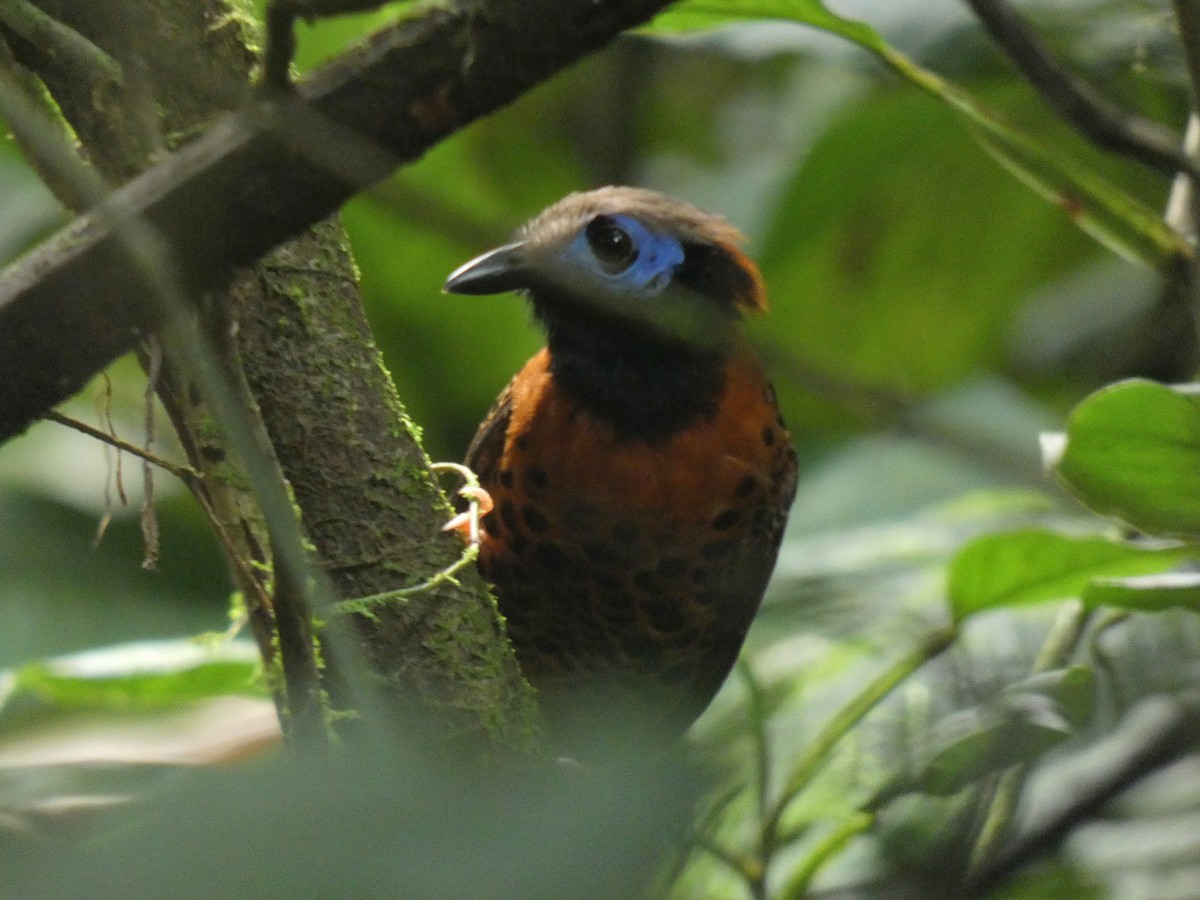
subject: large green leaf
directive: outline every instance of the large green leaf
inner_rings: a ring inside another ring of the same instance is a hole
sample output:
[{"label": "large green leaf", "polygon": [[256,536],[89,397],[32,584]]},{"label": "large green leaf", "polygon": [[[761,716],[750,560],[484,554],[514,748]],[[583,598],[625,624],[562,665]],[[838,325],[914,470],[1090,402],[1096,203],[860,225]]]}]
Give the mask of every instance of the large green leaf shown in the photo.
[{"label": "large green leaf", "polygon": [[1169,609],[1182,608],[1200,611],[1200,572],[1169,572],[1158,574],[1125,578],[1097,579],[1086,588],[1083,597],[1085,604],[1091,607],[1108,606],[1143,612],[1158,612]]},{"label": "large green leaf", "polygon": [[[759,257],[772,292],[773,308],[757,333],[846,382],[876,387],[880,396],[931,392],[1003,363],[1004,341],[1018,306],[1032,292],[1064,277],[1098,252],[1093,243],[976,150],[969,135],[939,103],[916,91],[885,91],[850,106],[827,126],[792,179],[781,187]],[[1038,418],[1032,403],[1004,383],[979,384],[972,402],[977,409],[1014,410],[1026,418]],[[838,412],[829,425],[846,427],[845,411]],[[781,385],[788,405],[799,403]]]},{"label": "large green leaf", "polygon": [[1191,388],[1173,388],[1145,380],[1128,380],[1101,389],[1081,402],[1070,415],[1065,448],[1056,462],[1057,472],[1088,505],[1100,513],[1114,515],[1147,532],[1194,538],[1200,536],[1200,396]]},{"label": "large green leaf", "polygon": [[719,0],[690,0],[673,5],[654,19],[646,31],[684,31],[704,29],[754,19],[779,19],[799,22],[842,36],[878,53],[888,52],[886,45],[874,30],[867,25],[834,14],[819,0]]},{"label": "large green leaf", "polygon": [[1000,607],[1011,607],[1080,596],[1094,578],[1141,575],[1161,572],[1186,559],[1191,551],[1186,546],[1147,547],[1099,535],[1068,535],[1045,529],[1032,528],[981,537],[966,545],[956,556],[950,565],[948,593],[955,616],[960,620],[978,612]]},{"label": "large green leaf", "polygon": [[174,706],[204,698],[231,695],[264,695],[257,649],[248,642],[222,643],[212,646],[188,639],[149,641],[96,650],[42,662],[28,663],[8,673],[4,700],[30,695],[59,708],[154,709]]},{"label": "large green leaf", "polygon": [[990,774],[1020,763],[1028,763],[1071,736],[1074,730],[1052,699],[1040,694],[1031,693],[1020,698],[1020,702],[1007,702],[971,708],[954,713],[934,725],[930,737],[932,752],[918,776],[918,784],[923,791],[939,796],[949,796]]}]

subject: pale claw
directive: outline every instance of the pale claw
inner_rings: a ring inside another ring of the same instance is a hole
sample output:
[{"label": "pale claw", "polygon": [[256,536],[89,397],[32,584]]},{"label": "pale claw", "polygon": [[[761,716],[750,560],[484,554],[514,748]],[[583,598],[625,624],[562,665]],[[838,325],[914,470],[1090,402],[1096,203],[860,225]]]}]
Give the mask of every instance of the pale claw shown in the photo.
[{"label": "pale claw", "polygon": [[494,507],[494,502],[488,492],[481,487],[468,485],[461,488],[457,493],[470,501],[470,507],[465,511],[456,515],[443,526],[442,531],[458,531],[469,544],[474,545],[479,543],[479,521],[481,517],[491,512]]}]

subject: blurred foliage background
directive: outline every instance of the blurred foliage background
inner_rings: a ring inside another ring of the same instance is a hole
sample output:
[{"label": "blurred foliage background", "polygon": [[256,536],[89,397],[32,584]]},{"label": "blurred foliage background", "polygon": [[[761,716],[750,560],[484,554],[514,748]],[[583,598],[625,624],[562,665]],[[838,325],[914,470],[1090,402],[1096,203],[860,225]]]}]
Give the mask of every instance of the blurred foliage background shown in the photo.
[{"label": "blurred foliage background", "polygon": [[[1007,528],[1048,523],[1095,532],[1104,529],[1041,468],[1038,434],[1061,429],[1073,404],[1104,383],[1135,374],[1184,381],[1194,365],[1192,337],[1158,326],[1162,286],[1156,273],[1104,247],[987,153],[962,118],[849,41],[803,25],[763,20],[687,35],[632,34],[439,147],[344,209],[372,322],[399,390],[435,459],[458,460],[494,396],[541,341],[519,299],[442,296],[445,274],[566,193],[612,182],[650,186],[724,214],[743,230],[770,286],[771,313],[748,327],[772,373],[802,461],[799,491],[773,587],[746,649],[746,678],[734,678],[694,734],[710,754],[728,805],[714,804],[714,833],[731,847],[744,844],[755,793],[746,774],[757,748],[745,714],[748,697],[770,724],[769,751],[780,780],[823,722],[877,672],[947,618],[946,561],[969,538]],[[987,804],[963,785],[1013,762],[1039,765],[1034,794],[1051,800],[1059,777],[1145,697],[1194,685],[1200,637],[1189,612],[1109,621],[1089,634],[1087,675],[1057,700],[1085,708],[1038,732],[982,772],[955,771],[934,791],[927,764],[938,750],[959,746],[944,733],[995,736],[996,707],[1034,666],[1058,609],[1038,606],[984,614],[969,621],[953,650],[904,686],[846,742],[787,814],[796,849],[772,885],[782,897],[809,887],[797,872],[824,851],[811,873],[826,887],[962,860]],[[225,629],[230,586],[219,555],[188,495],[161,473],[155,494],[164,545],[156,572],[141,571],[140,464],[124,460],[125,507],[115,500],[113,458],[97,442],[46,422],[0,450],[0,666],[15,667],[81,649]],[[1166,204],[1167,179],[1093,149],[1062,125],[991,44],[963,5],[952,0],[843,0],[836,12],[868,23],[894,48],[958,85],[1073,166],[1094,171],[1156,210]],[[1183,132],[1189,94],[1168,4],[1154,0],[1023,3],[1048,45],[1110,97]],[[1200,847],[1149,842],[1142,856],[1123,855],[1111,829],[1073,846],[1060,871],[1019,896],[1192,897]],[[11,260],[66,219],[10,144],[0,147],[0,258]],[[106,391],[119,432],[136,441],[144,427],[141,371],[126,359],[66,409],[91,422]],[[308,68],[397,14],[388,10],[301,27],[299,67]],[[690,855],[671,897],[744,897],[745,879],[710,852]],[[0,754],[61,713],[47,703],[5,709],[0,718]],[[901,791],[868,822],[854,818],[901,773],[927,792]],[[1191,809],[1163,809],[1161,796],[1149,827],[1185,829]],[[115,517],[97,547],[92,536],[108,511]],[[1200,785],[1194,771],[1175,784]]]}]

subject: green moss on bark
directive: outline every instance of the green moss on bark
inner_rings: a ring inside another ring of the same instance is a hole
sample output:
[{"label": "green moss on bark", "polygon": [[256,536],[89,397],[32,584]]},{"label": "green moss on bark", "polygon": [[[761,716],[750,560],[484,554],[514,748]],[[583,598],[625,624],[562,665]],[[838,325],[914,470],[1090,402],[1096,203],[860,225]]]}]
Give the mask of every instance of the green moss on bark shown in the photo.
[{"label": "green moss on bark", "polygon": [[[384,369],[359,302],[356,274],[340,225],[329,221],[283,246],[239,278],[227,296],[204,306],[214,334],[237,337],[220,347],[225,359],[236,364],[289,484],[321,567],[341,598],[379,594],[413,583],[447,566],[462,550],[455,538],[440,531],[450,509],[430,473],[417,428],[407,416]],[[15,48],[22,61],[42,77],[98,169],[112,181],[123,181],[245,96],[255,59],[247,7],[214,0],[107,0],[103,3],[46,0],[38,5],[84,35],[122,65],[120,89],[98,100],[45,49],[27,45]],[[368,664],[401,706],[419,697],[431,718],[442,720],[455,733],[481,734],[505,748],[527,747],[534,731],[535,706],[505,638],[496,605],[473,568],[460,581],[381,609],[376,619],[356,618],[355,633]],[[161,390],[195,466],[204,474],[203,497],[225,538],[234,573],[247,597],[256,633],[268,664],[277,658],[268,605],[258,601],[271,585],[269,543],[247,482],[204,402],[189,385],[167,373]]]}]

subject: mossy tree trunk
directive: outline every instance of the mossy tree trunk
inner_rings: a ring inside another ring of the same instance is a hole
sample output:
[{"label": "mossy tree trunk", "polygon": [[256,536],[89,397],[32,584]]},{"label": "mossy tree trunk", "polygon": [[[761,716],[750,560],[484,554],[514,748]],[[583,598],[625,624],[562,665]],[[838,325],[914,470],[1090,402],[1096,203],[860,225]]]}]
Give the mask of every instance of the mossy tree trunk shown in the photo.
[{"label": "mossy tree trunk", "polygon": [[[459,540],[439,530],[450,512],[378,354],[363,312],[345,236],[337,221],[327,221],[277,249],[251,270],[240,273],[230,290],[195,307],[241,402],[254,411],[313,548],[314,567],[325,574],[337,598],[357,598],[406,588],[453,563],[463,551]],[[16,75],[40,78],[76,135],[83,158],[111,185],[126,181],[230,108],[248,101],[254,53],[254,23],[243,11],[225,0],[106,0],[102,3],[39,0],[37,7],[96,53],[64,53],[53,36],[3,29]],[[429,717],[456,734],[479,735],[504,748],[527,748],[535,729],[535,706],[506,641],[494,602],[472,566],[456,579],[398,601],[375,603],[370,614],[348,616],[351,649],[362,656],[384,696],[408,710],[415,699]],[[234,579],[247,599],[255,634],[265,658],[308,671],[286,671],[280,707],[294,716],[339,678],[319,670],[307,640],[312,611],[298,607],[306,592],[285,591],[273,559],[269,526],[208,400],[188,376],[188,367],[168,355],[157,387],[200,479],[193,487],[227,553]],[[68,205],[80,205],[69,185],[51,184]]]}]

